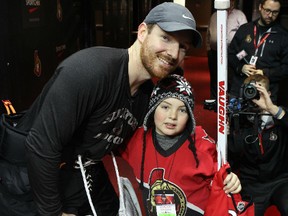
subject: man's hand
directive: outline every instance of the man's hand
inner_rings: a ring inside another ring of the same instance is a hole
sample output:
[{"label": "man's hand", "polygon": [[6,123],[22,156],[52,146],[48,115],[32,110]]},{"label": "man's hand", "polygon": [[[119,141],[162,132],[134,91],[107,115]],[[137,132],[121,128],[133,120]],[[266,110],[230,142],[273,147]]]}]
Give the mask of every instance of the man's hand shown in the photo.
[{"label": "man's hand", "polygon": [[248,78],[250,75],[254,75],[257,71],[254,65],[246,64],[244,65],[243,65],[242,69],[242,73],[246,75]]},{"label": "man's hand", "polygon": [[256,69],[254,72],[254,74],[257,74],[264,75],[264,74],[263,70],[259,69]]}]

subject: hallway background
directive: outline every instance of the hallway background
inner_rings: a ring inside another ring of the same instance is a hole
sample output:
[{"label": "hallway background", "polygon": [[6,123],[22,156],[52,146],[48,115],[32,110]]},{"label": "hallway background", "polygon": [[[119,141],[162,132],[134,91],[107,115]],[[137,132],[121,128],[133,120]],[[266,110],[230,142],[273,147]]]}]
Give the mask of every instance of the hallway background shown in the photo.
[{"label": "hallway background", "polygon": [[[118,47],[128,47],[136,40],[137,27],[151,8],[165,1],[159,0],[145,0],[141,1],[125,0],[69,0],[29,1],[1,0],[0,15],[0,22],[1,26],[0,37],[0,100],[10,99],[18,112],[27,109],[35,99],[60,62],[78,50],[88,47],[99,45]],[[185,75],[192,84],[195,91],[196,104],[194,112],[197,124],[203,126],[211,137],[216,139],[216,113],[203,109],[203,100],[209,98],[209,75],[206,54],[205,42],[201,49],[192,49],[184,63]],[[213,0],[187,0],[186,5],[193,14],[197,22],[197,27],[205,41],[207,28],[209,19],[214,10]],[[259,0],[249,1],[240,0],[239,5],[250,21],[258,15],[254,12]],[[283,0],[283,5],[279,21],[288,28],[288,0]],[[284,104],[288,102],[286,93],[288,89],[287,80],[284,80],[279,96]],[[0,113],[5,112],[5,108],[0,105]],[[130,172],[124,165],[123,172]],[[277,214],[272,212],[270,215],[276,216]]]}]

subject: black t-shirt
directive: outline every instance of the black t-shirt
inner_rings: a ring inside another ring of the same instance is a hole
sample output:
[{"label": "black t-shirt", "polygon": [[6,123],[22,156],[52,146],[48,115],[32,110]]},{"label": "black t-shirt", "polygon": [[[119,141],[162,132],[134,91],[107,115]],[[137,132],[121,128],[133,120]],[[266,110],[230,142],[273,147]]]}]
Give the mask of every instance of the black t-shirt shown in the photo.
[{"label": "black t-shirt", "polygon": [[101,160],[106,153],[110,151],[113,146],[122,144],[142,122],[148,106],[149,97],[152,90],[153,81],[148,81],[142,85],[134,96],[131,97],[128,73],[128,64],[129,58],[127,49],[119,49],[103,47],[92,47],[78,52],[69,57],[60,64],[55,73],[44,88],[42,92],[28,111],[27,115],[35,116],[35,120],[27,138],[27,149],[35,155],[34,159],[30,159],[29,163],[39,164],[35,167],[30,166],[29,172],[30,178],[33,178],[32,188],[36,194],[36,200],[43,205],[43,209],[51,209],[49,213],[56,212],[61,208],[57,185],[57,180],[59,173],[59,165],[63,159],[72,161],[76,159],[76,155],[80,154],[93,159]]}]

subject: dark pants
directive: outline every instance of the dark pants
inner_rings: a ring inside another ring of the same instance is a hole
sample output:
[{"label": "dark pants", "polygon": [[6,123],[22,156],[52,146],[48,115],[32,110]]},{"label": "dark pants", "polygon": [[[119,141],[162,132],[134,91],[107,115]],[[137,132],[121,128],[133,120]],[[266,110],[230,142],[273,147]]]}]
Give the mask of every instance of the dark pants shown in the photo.
[{"label": "dark pants", "polygon": [[278,209],[281,214],[281,216],[288,216],[288,181],[287,177],[282,179],[278,180],[272,182],[266,183],[243,184],[242,196],[244,196],[244,194],[251,195],[252,195],[255,206],[255,216],[264,216],[264,214],[268,207],[272,205],[275,205]]},{"label": "dark pants", "polygon": [[[98,162],[97,164],[86,167],[86,176],[90,174],[88,181],[92,185],[90,193],[92,201],[96,210],[97,216],[113,216],[117,215],[119,207],[119,199],[111,183],[107,172],[102,162]],[[92,215],[92,211],[90,207],[85,189],[80,169],[66,168],[65,167],[61,169],[61,174],[60,179],[61,183],[60,187],[62,198],[63,212],[72,214],[76,214],[77,216]]]}]

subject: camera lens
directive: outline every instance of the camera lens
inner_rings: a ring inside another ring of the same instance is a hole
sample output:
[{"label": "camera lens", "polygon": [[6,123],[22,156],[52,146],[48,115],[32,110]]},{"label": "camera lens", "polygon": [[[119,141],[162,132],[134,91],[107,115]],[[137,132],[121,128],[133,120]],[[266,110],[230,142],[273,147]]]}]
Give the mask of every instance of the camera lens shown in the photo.
[{"label": "camera lens", "polygon": [[250,84],[248,84],[244,87],[243,94],[244,98],[248,100],[255,99],[259,99],[259,93],[255,86]]}]

